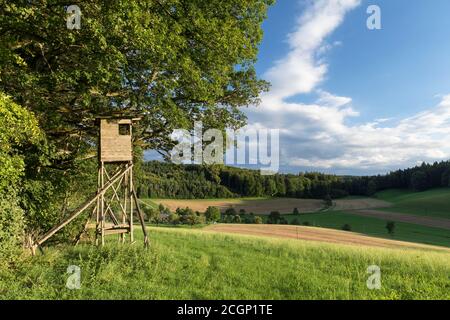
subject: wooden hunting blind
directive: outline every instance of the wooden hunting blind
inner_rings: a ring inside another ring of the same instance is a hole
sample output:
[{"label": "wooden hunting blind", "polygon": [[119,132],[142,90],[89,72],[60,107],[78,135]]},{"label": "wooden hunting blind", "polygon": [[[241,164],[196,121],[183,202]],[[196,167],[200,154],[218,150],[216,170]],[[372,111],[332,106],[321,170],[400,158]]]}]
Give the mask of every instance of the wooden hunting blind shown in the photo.
[{"label": "wooden hunting blind", "polygon": [[132,119],[99,119],[100,134],[99,151],[99,161],[105,163],[124,162],[128,162],[132,161]]},{"label": "wooden hunting blind", "polygon": [[133,228],[134,215],[136,210],[144,235],[144,245],[148,246],[148,237],[144,221],[144,217],[139,205],[139,201],[134,187],[133,174],[132,130],[133,124],[140,120],[137,118],[115,117],[101,117],[96,120],[99,129],[98,144],[98,185],[96,194],[39,239],[32,243],[33,254],[36,248],[69,223],[91,208],[83,229],[76,239],[76,244],[87,230],[95,218],[95,226],[96,244],[105,245],[105,235],[119,235],[119,239],[124,243],[126,234],[130,234],[130,241],[134,243]]}]

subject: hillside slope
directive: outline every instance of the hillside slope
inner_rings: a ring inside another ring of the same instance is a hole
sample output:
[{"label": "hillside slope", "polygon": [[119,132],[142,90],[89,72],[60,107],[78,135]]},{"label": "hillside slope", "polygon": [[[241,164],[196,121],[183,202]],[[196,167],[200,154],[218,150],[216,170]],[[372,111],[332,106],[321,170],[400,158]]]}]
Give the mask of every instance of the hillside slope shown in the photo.
[{"label": "hillside slope", "polygon": [[385,210],[389,211],[410,214],[450,219],[450,188],[439,188],[421,192],[412,192],[408,190],[398,189],[387,190],[376,194],[378,199],[390,202],[394,205]]}]

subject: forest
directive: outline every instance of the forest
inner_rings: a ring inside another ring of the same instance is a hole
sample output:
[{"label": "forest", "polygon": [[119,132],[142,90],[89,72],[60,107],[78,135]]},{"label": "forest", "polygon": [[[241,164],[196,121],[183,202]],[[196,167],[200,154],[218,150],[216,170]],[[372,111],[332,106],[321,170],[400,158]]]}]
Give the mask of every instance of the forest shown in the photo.
[{"label": "forest", "polygon": [[278,174],[270,176],[262,176],[258,170],[245,169],[223,166],[179,165],[164,162],[150,161],[142,164],[137,191],[140,197],[158,198],[195,199],[246,197],[286,197],[322,199],[328,197],[336,199],[348,196],[370,196],[379,191],[394,188],[410,189],[416,191],[424,191],[431,188],[444,187],[450,187],[450,161],[423,164],[409,169],[394,171],[384,175],[357,177],[359,176],[343,176],[329,175],[317,172],[310,172],[295,174]]}]

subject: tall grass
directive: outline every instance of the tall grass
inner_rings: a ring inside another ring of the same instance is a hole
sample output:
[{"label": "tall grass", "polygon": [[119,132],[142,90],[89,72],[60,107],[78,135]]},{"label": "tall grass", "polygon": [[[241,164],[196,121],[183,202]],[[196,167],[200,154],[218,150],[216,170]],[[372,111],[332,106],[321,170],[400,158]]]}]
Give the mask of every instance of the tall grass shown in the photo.
[{"label": "tall grass", "polygon": [[[215,234],[196,230],[150,228],[152,242],[151,249],[145,250],[139,243],[121,245],[112,240],[103,248],[99,249],[88,245],[47,249],[45,255],[27,259],[13,269],[0,271],[0,298],[5,299],[450,299],[450,253],[367,248],[305,242],[283,239],[270,239],[246,236]],[[369,290],[366,285],[367,267],[374,264],[380,266],[382,271],[382,290]],[[66,271],[69,264],[81,267],[81,290],[68,290],[65,285],[68,275]]]}]

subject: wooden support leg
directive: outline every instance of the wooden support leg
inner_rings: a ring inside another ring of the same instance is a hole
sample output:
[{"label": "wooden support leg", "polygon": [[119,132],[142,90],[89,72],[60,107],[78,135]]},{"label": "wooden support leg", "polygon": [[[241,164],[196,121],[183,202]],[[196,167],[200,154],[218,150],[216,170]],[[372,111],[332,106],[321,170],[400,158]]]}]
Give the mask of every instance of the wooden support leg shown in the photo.
[{"label": "wooden support leg", "polygon": [[[101,245],[104,246],[105,244],[105,197],[104,192],[101,197],[101,205],[100,203],[101,211]],[[103,162],[101,165],[102,168],[101,173],[101,184],[102,190],[104,187],[104,172],[105,168]]]},{"label": "wooden support leg", "polygon": [[133,178],[132,171],[130,171],[129,176],[129,182],[128,187],[130,203],[130,219],[129,223],[130,231],[130,242],[133,243],[134,243],[134,224],[133,226],[134,220],[134,211],[132,197],[133,197],[132,193],[133,191]]},{"label": "wooden support leg", "polygon": [[138,200],[137,195],[134,189],[133,190],[133,198],[135,202],[139,217],[139,218],[144,236],[144,246],[147,247],[149,246],[149,240],[147,230],[145,225],[144,216],[139,204]]}]

